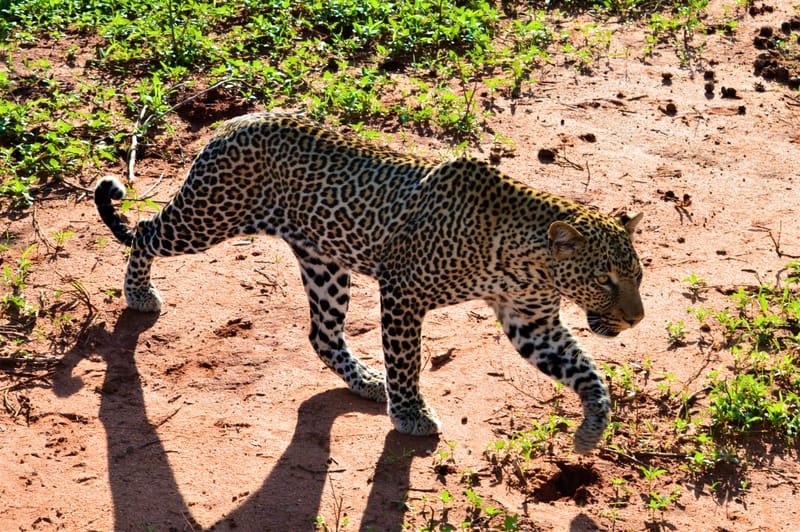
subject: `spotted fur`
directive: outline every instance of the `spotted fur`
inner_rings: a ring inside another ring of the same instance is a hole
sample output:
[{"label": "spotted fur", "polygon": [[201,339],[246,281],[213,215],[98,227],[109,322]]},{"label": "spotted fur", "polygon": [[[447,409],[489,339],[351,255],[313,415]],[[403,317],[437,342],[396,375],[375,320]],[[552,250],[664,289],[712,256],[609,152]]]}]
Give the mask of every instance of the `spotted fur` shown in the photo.
[{"label": "spotted fur", "polygon": [[[285,239],[295,252],[310,306],[310,341],[320,358],[358,395],[378,401],[388,400],[389,415],[399,432],[417,435],[438,433],[441,423],[420,394],[420,334],[424,315],[431,309],[482,297],[492,308],[512,344],[523,357],[545,373],[574,390],[582,399],[584,419],[575,435],[575,449],[584,453],[596,446],[609,422],[608,392],[592,359],[559,321],[560,297],[572,299],[587,312],[589,327],[598,334],[611,336],[638,323],[644,315],[640,296],[641,266],[630,239],[642,215],[607,217],[574,202],[526,187],[478,160],[460,159],[438,164],[346,137],[295,115],[266,113],[243,116],[223,123],[195,161],[181,189],[161,212],[129,228],[111,203],[124,197],[124,187],[114,178],[103,178],[96,187],[95,200],[100,216],[121,242],[131,248],[124,288],[129,307],[142,311],[158,312],[163,300],[151,282],[150,268],[155,257],[200,252],[234,235],[271,234]],[[344,332],[352,270],[379,280],[385,374],[362,363],[347,347]]]}]

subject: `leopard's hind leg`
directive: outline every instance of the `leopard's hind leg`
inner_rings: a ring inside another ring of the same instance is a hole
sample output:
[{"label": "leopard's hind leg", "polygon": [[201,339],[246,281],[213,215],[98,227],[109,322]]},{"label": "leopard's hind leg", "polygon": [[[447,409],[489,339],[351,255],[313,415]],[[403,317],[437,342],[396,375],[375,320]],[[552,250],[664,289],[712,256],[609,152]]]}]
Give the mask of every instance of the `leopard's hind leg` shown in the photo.
[{"label": "leopard's hind leg", "polygon": [[95,188],[94,199],[101,218],[121,244],[131,247],[124,284],[124,291],[129,308],[146,312],[156,312],[161,308],[162,298],[151,282],[151,268],[154,254],[149,243],[153,240],[154,230],[162,213],[155,214],[152,219],[140,221],[135,228],[130,227],[114,206],[113,201],[122,199],[125,195],[125,187],[116,177],[107,176],[99,180]]},{"label": "leopard's hind leg", "polygon": [[135,245],[131,250],[127,266],[124,282],[124,293],[129,308],[143,312],[158,312],[163,304],[163,300],[159,292],[151,281],[151,271],[153,256]]},{"label": "leopard's hind leg", "polygon": [[155,312],[161,310],[162,298],[151,280],[151,266],[155,257],[168,257],[202,252],[231,237],[241,234],[254,234],[257,230],[255,226],[241,223],[236,218],[225,224],[209,224],[200,216],[191,216],[192,210],[180,194],[163,209],[150,219],[140,221],[137,225],[130,252],[124,284],[124,290],[128,306],[133,309],[146,312]]},{"label": "leopard's hind leg", "polygon": [[346,344],[344,325],[350,297],[350,272],[336,263],[322,258],[303,248],[295,246],[294,251],[299,263],[303,283],[308,297],[311,321],[309,339],[319,357],[346,382],[351,391],[365,398],[380,402],[386,401],[386,392],[383,373],[366,365],[351,353]]}]

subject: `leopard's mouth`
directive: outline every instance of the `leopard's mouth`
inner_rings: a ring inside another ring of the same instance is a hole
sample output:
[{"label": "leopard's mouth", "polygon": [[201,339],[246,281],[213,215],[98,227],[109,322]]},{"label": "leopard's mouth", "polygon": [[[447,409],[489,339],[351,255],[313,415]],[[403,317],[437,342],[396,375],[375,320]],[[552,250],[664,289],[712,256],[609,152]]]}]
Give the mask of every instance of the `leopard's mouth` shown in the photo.
[{"label": "leopard's mouth", "polygon": [[604,317],[600,314],[592,312],[587,312],[587,319],[589,327],[595,334],[606,337],[617,337],[620,331],[610,328],[605,322]]}]

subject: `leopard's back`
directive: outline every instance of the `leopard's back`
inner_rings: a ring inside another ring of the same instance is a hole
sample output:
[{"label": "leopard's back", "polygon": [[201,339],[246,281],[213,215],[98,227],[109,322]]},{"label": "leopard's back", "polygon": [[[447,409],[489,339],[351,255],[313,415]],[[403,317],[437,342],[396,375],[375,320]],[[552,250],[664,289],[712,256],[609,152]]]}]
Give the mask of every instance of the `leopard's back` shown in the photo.
[{"label": "leopard's back", "polygon": [[266,233],[280,236],[295,246],[307,248],[357,271],[373,275],[382,249],[414,213],[413,206],[419,183],[435,164],[417,157],[368,144],[360,139],[343,135],[297,115],[269,113],[248,115],[230,120],[219,127],[209,143],[196,159],[181,189],[162,213],[163,222],[179,218],[199,227],[215,228],[222,237],[236,228],[243,234]]}]

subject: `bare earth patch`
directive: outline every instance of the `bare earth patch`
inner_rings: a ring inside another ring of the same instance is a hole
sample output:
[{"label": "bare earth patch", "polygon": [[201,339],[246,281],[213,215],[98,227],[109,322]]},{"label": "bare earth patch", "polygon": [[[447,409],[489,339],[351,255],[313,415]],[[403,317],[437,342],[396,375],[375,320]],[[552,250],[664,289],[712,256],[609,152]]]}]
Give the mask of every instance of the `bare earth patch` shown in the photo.
[{"label": "bare earth patch", "polygon": [[[127,311],[120,295],[125,261],[122,247],[111,240],[86,193],[56,194],[22,216],[2,214],[3,230],[13,234],[22,249],[39,241],[31,283],[49,305],[70,304],[70,319],[58,324],[42,319],[41,332],[27,349],[38,357],[64,360],[8,365],[0,375],[0,530],[312,530],[322,522],[330,529],[392,531],[445,522],[455,526],[471,516],[477,530],[500,527],[504,519],[442,500],[443,489],[460,497],[471,487],[488,504],[518,516],[521,530],[792,530],[800,523],[798,450],[756,443],[741,458],[747,465],[715,472],[714,481],[688,474],[667,457],[626,455],[608,447],[583,458],[571,453],[571,427],[561,427],[530,463],[507,462],[491,445],[555,412],[571,423],[581,419],[578,401],[523,361],[499,332],[489,309],[476,302],[431,312],[424,325],[423,351],[428,360],[421,387],[444,423],[441,438],[413,438],[394,432],[382,406],[353,396],[317,359],[307,341],[308,308],[292,254],[280,240],[229,241],[204,254],[156,261],[154,277],[167,303],[159,316]],[[591,75],[580,75],[557,59],[515,100],[500,100],[487,126],[514,144],[499,150],[487,133],[472,155],[498,159],[500,170],[535,187],[577,199],[607,212],[623,209],[645,212],[636,244],[646,268],[642,290],[648,316],[641,325],[611,341],[591,336],[580,310],[567,303],[563,317],[600,364],[635,367],[644,392],[630,396],[611,386],[618,403],[615,420],[653,419],[652,435],[670,434],[657,408],[676,408],[652,400],[665,374],[701,399],[705,373],[732,365],[730,352],[713,348],[713,331],[699,336],[686,308],[698,305],[681,280],[693,274],[709,282],[701,303],[710,308],[724,308],[729,291],[777,278],[791,256],[800,256],[800,97],[787,85],[797,74],[797,56],[778,58],[792,72],[778,84],[753,65],[763,52],[753,41],[768,26],[777,34],[792,10],[777,7],[743,18],[733,36],[713,34],[689,66],[681,66],[669,45],[642,61],[643,26],[613,26],[616,55],[596,62]],[[155,199],[166,200],[178,188],[193,156],[210,135],[210,122],[258,107],[210,93],[180,109],[175,131],[160,148],[142,152],[134,187],[141,192],[156,184]],[[378,293],[373,280],[355,276],[348,328],[351,346],[365,362],[381,365]],[[449,150],[444,140],[392,134],[389,145],[435,157]],[[53,259],[44,261],[44,241],[61,229],[75,232]],[[682,347],[669,345],[664,322],[685,320],[690,333]],[[664,512],[650,510],[643,496],[652,491],[678,494]],[[649,436],[622,424],[610,442],[623,447]],[[667,469],[652,486],[640,471],[642,463]],[[24,51],[48,55],[55,65],[62,51],[52,42],[50,48]],[[80,76],[79,66],[64,67],[64,77]],[[98,176],[86,175],[79,182],[89,188]],[[687,406],[700,413],[702,402]]]}]

